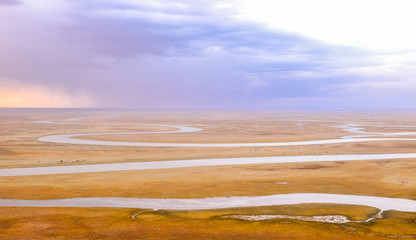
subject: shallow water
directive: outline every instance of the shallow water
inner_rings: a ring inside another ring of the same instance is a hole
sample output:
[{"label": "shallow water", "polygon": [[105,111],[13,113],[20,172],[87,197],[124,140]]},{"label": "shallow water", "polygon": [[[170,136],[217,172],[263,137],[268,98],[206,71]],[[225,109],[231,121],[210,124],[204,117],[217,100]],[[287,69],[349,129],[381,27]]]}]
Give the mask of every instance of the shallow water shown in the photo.
[{"label": "shallow water", "polygon": [[376,197],[351,195],[331,194],[309,193],[296,193],[294,194],[285,194],[265,196],[245,197],[221,197],[197,199],[152,199],[130,198],[80,198],[47,200],[28,200],[0,199],[0,206],[27,207],[109,207],[132,208],[169,209],[170,210],[196,210],[243,207],[264,206],[310,203],[320,203],[343,204],[359,205],[373,207],[377,208],[383,211],[388,210],[392,210],[412,212],[416,212],[416,201],[412,200],[396,198]]},{"label": "shallow water", "polygon": [[[199,199],[145,199],[123,198],[82,198],[47,200],[30,200],[0,199],[0,206],[51,207],[110,207],[188,210],[245,207],[310,203],[325,203],[340,204],[363,205],[377,208],[381,210],[391,210],[416,212],[416,201],[406,199],[336,194],[304,193],[248,197],[232,197],[228,198],[222,197]],[[205,159],[146,162],[124,163],[66,166],[27,168],[20,168],[0,169],[0,176],[17,176],[95,172],[173,168],[192,167],[273,163],[332,161],[374,160],[385,159],[416,158],[416,153],[394,153],[388,154],[328,155],[306,156],[247,157],[243,158],[227,158]],[[103,141],[80,139],[74,138],[81,136],[133,134],[164,133],[180,133],[201,131],[197,128],[168,125],[159,125],[155,126],[174,127],[179,130],[164,132],[139,132],[117,133],[69,134],[40,137],[39,141],[70,144],[125,146],[153,146],[186,147],[236,147],[269,146],[288,146],[322,144],[342,143],[372,141],[415,141],[416,139],[390,138],[361,138],[372,136],[414,135],[416,133],[378,133],[370,135],[347,136],[339,139],[291,142],[255,143],[202,143],[198,144],[188,143],[157,143],[135,142]],[[364,128],[358,128],[358,125],[348,125],[346,126],[338,126],[351,133],[366,133]],[[71,120],[79,120],[83,118],[69,119]],[[42,123],[55,123],[46,121]]]},{"label": "shallow water", "polygon": [[[53,135],[41,137],[38,139],[39,141],[55,143],[75,144],[88,145],[122,146],[136,146],[159,147],[261,147],[284,146],[292,146],[307,145],[324,144],[347,143],[358,142],[381,141],[416,141],[416,139],[406,138],[346,138],[323,140],[302,141],[292,142],[246,143],[167,143],[145,142],[133,142],[111,141],[106,141],[82,139],[78,139],[74,137],[105,135],[139,134],[146,134],[150,132],[143,132],[139,133],[135,132],[128,132],[126,133],[105,133],[71,134]],[[172,132],[156,132],[159,133],[169,133],[186,132],[179,130]]]},{"label": "shallow water", "polygon": [[[203,129],[183,126],[151,124],[139,124],[142,125],[146,125],[176,128],[179,129],[174,131],[152,132],[130,132],[108,133],[93,133],[71,134],[62,134],[39,137],[38,140],[44,142],[58,143],[71,144],[92,145],[121,146],[136,146],[159,147],[260,147],[283,146],[294,146],[305,145],[326,144],[347,143],[358,142],[381,141],[416,141],[416,139],[408,138],[369,138],[367,137],[380,136],[393,136],[416,135],[416,132],[383,133],[373,133],[365,135],[359,135],[345,136],[337,139],[319,140],[306,141],[286,142],[242,143],[168,143],[146,142],[134,142],[112,141],[81,139],[75,137],[107,135],[116,135],[155,134],[186,133],[200,131]],[[358,128],[357,125],[349,124],[351,125],[339,126],[335,127],[341,128],[345,131],[353,133],[366,133],[365,128]],[[57,122],[51,122],[45,121],[48,123],[52,123],[61,124]]]},{"label": "shallow water", "polygon": [[325,161],[343,161],[366,160],[396,159],[411,158],[416,158],[416,153],[403,153],[401,154],[370,154],[348,155],[327,155],[305,156],[287,156],[265,157],[226,158],[205,159],[187,160],[163,161],[143,162],[123,163],[101,164],[86,165],[66,166],[42,167],[26,168],[16,168],[0,169],[0,177],[9,176],[44,175],[55,174],[83,173],[92,172],[125,171],[130,170],[141,170],[179,168],[190,167],[218,166],[231,165],[257,164],[278,163],[308,162]]}]

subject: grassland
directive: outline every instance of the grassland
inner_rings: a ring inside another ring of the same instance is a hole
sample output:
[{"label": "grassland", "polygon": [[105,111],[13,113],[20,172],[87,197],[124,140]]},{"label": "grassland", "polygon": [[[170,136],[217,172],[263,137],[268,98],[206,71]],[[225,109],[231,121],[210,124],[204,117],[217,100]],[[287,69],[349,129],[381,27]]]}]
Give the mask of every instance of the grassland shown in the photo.
[{"label": "grassland", "polygon": [[[0,122],[0,168],[71,165],[103,163],[229,157],[312,155],[368,153],[398,153],[415,152],[416,142],[395,141],[285,147],[211,148],[125,147],[89,146],[46,143],[36,141],[39,136],[67,133],[154,131],[165,131],[169,128],[136,124],[147,123],[182,125],[203,128],[203,132],[159,135],[117,135],[88,137],[89,139],[155,142],[249,142],[294,141],[336,138],[352,134],[335,127],[346,123],[367,124],[366,129],[370,132],[401,132],[416,131],[416,114],[406,113],[300,113],[178,112],[145,112],[123,111],[123,118],[64,121],[65,119],[82,116],[105,116],[115,114],[109,111],[60,111],[2,110]],[[46,199],[80,197],[196,198],[231,196],[253,196],[300,192],[333,193],[406,198],[416,200],[416,164],[414,159],[396,160],[295,163],[209,167],[54,175],[10,177],[0,177],[0,198],[31,199]],[[280,219],[254,222],[220,217],[232,214],[280,214],[306,216],[340,214],[355,220],[364,220],[377,213],[377,209],[367,207],[324,204],[326,205],[295,205],[201,211],[153,211],[142,209],[82,208],[0,208],[0,238],[5,239],[216,239],[387,239],[416,235],[416,214],[390,211],[382,214],[384,218],[365,223],[332,224]],[[66,124],[34,123],[41,120],[61,121]],[[144,211],[133,220],[133,214]]]},{"label": "grassland", "polygon": [[[414,222],[416,213],[385,212],[386,218],[369,223],[331,224],[282,219],[254,222],[221,218],[230,214],[263,214],[284,213],[294,215],[317,215],[349,212],[348,216],[353,219],[361,220],[376,213],[377,209],[355,206],[309,205],[287,206],[217,210],[205,211],[151,211],[144,209],[73,208],[2,208],[0,215],[0,238],[5,239],[375,239],[390,239],[394,236],[404,237],[413,235],[416,230]],[[132,215],[142,212],[133,219]]]}]

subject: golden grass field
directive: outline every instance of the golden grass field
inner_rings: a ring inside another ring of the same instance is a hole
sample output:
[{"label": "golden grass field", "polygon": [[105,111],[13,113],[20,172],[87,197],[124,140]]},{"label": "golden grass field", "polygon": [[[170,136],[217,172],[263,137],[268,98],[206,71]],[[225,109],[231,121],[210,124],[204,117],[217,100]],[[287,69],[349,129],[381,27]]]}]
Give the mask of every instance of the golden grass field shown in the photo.
[{"label": "golden grass field", "polygon": [[[78,110],[30,110],[0,109],[0,168],[54,166],[105,163],[196,159],[204,158],[349,154],[372,153],[416,153],[416,142],[404,141],[391,141],[281,147],[258,147],[208,148],[92,146],[38,142],[36,138],[46,135],[72,133],[151,131],[168,131],[173,129],[165,127],[140,125],[145,123],[190,126],[205,129],[200,132],[170,134],[116,135],[86,136],[87,139],[154,142],[223,143],[242,142],[276,142],[332,139],[354,134],[335,127],[349,123],[373,125],[365,127],[368,132],[405,132],[416,131],[416,113],[289,112],[177,112]],[[29,199],[50,199],[80,197],[188,198],[273,195],[284,193],[331,193],[403,198],[416,200],[416,159],[387,160],[293,163],[222,166],[130,171],[9,177],[0,177],[0,198]],[[301,216],[326,215],[343,215],[355,220],[364,220],[377,213],[378,209],[361,206],[326,204],[301,204],[293,205],[195,211],[155,211],[140,209],[94,208],[48,208],[0,207],[0,239],[391,239],[399,237],[414,238],[416,234],[416,213],[389,211],[383,213],[383,218],[364,223],[333,224],[284,219],[253,221],[220,218],[231,214],[273,214]],[[103,117],[115,114],[124,115],[118,118],[95,118],[69,121],[65,119],[80,117]],[[35,123],[44,120],[60,122],[65,124]],[[144,211],[133,219],[133,214]]]}]

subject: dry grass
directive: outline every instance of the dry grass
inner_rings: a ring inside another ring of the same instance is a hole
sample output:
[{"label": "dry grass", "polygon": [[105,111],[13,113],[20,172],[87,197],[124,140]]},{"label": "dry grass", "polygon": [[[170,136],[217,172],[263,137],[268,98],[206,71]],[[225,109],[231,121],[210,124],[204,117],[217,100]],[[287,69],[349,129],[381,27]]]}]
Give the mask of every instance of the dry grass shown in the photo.
[{"label": "dry grass", "polygon": [[[380,123],[394,125],[390,127],[368,126],[369,132],[396,132],[415,131],[414,127],[399,126],[416,126],[416,114],[402,113],[293,113],[185,112],[144,112],[124,111],[121,119],[87,119],[63,125],[32,123],[41,120],[64,120],[72,117],[113,115],[111,111],[47,110],[1,110],[0,127],[0,164],[1,168],[164,160],[227,157],[311,155],[367,153],[398,153],[415,152],[416,142],[376,142],[289,147],[227,148],[163,148],[90,146],[44,143],[36,141],[39,136],[67,133],[154,131],[165,131],[170,129],[163,127],[136,125],[133,123],[152,123],[190,126],[204,128],[202,132],[179,134],[155,135],[130,135],[96,136],[87,138],[131,141],[178,142],[260,142],[329,139],[351,134],[333,126],[349,123],[366,124]],[[352,194],[416,199],[415,159],[397,160],[294,163],[208,167],[57,175],[40,176],[0,177],[0,198],[41,199],[80,197],[197,198],[221,196],[252,196],[304,192]],[[347,215],[350,219],[362,220],[375,213],[376,209],[366,207],[337,205],[295,205],[268,207],[199,211],[161,211],[142,214],[135,219],[130,217],[140,209],[74,208],[0,208],[0,239],[269,239],[384,239],[390,236],[405,236],[416,235],[415,224],[416,214],[389,211],[384,214],[386,218],[367,223],[352,223],[344,225],[304,222],[296,220],[279,220],[256,222],[218,218],[223,215],[232,214],[330,215],[335,214]]]},{"label": "dry grass", "polygon": [[[375,209],[353,206],[313,205],[297,205],[268,208],[264,207],[260,208],[231,209],[207,211],[148,211],[140,209],[80,208],[2,208],[0,212],[0,238],[5,239],[154,239],[375,239],[388,239],[392,236],[406,236],[410,234],[416,234],[415,227],[411,222],[416,219],[415,214],[402,216],[395,212],[388,212],[389,218],[376,220],[370,223],[364,224],[349,223],[340,225],[334,224],[317,223],[283,219],[254,222],[219,218],[228,214],[278,213],[299,214],[305,213],[309,214],[342,213],[346,211],[353,214],[356,218],[363,219],[375,213]],[[143,212],[134,219],[130,217],[139,211]]]},{"label": "dry grass", "polygon": [[[169,112],[165,113],[151,112],[121,112],[126,116],[122,118],[98,119],[88,119],[76,121],[61,121],[72,117],[85,116],[111,116],[115,112],[96,111],[84,113],[77,111],[45,111],[41,112],[17,111],[4,112],[0,124],[0,139],[1,143],[0,154],[0,168],[17,167],[44,166],[78,164],[165,160],[228,157],[303,155],[370,153],[413,152],[416,146],[416,142],[375,142],[287,147],[214,148],[193,148],[98,146],[86,146],[38,142],[37,138],[45,135],[69,133],[152,131],[163,131],[169,128],[139,125],[143,123],[170,124],[204,128],[202,132],[178,134],[112,135],[92,136],[86,137],[93,139],[105,139],[130,141],[171,142],[274,142],[326,139],[331,139],[351,134],[333,126],[351,123],[373,124],[381,122],[382,116],[378,117],[366,114],[336,113],[249,113],[227,112],[181,113]],[[401,114],[397,116],[386,115],[383,123],[394,125],[416,125],[415,115]],[[377,132],[402,131],[412,131],[412,128],[382,127],[368,126],[369,130]],[[59,121],[67,124],[42,124],[33,122],[47,119]]]},{"label": "dry grass", "polygon": [[[0,183],[0,193],[2,198],[45,199],[79,197],[127,197],[150,198],[200,198],[222,196],[252,196],[302,192],[323,193],[353,194],[374,196],[397,197],[416,199],[416,177],[414,173],[416,169],[416,163],[412,160],[324,162],[251,165],[187,168],[131,171],[92,173],[10,177],[3,177]],[[280,182],[288,182],[288,184],[277,184]]]}]

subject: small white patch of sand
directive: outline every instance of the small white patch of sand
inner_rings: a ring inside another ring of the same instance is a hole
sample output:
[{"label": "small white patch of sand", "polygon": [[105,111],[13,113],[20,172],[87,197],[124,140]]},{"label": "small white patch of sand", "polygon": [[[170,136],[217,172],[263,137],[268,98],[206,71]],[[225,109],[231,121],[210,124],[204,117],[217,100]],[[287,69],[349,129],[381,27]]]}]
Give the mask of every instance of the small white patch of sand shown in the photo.
[{"label": "small white patch of sand", "polygon": [[288,184],[288,182],[275,182],[275,184],[284,185]]},{"label": "small white patch of sand", "polygon": [[279,215],[230,215],[228,216],[224,216],[221,218],[229,218],[245,220],[250,221],[259,221],[277,219],[291,219],[304,221],[319,222],[330,223],[341,224],[351,222],[346,216],[338,215],[315,216],[301,216]]}]

